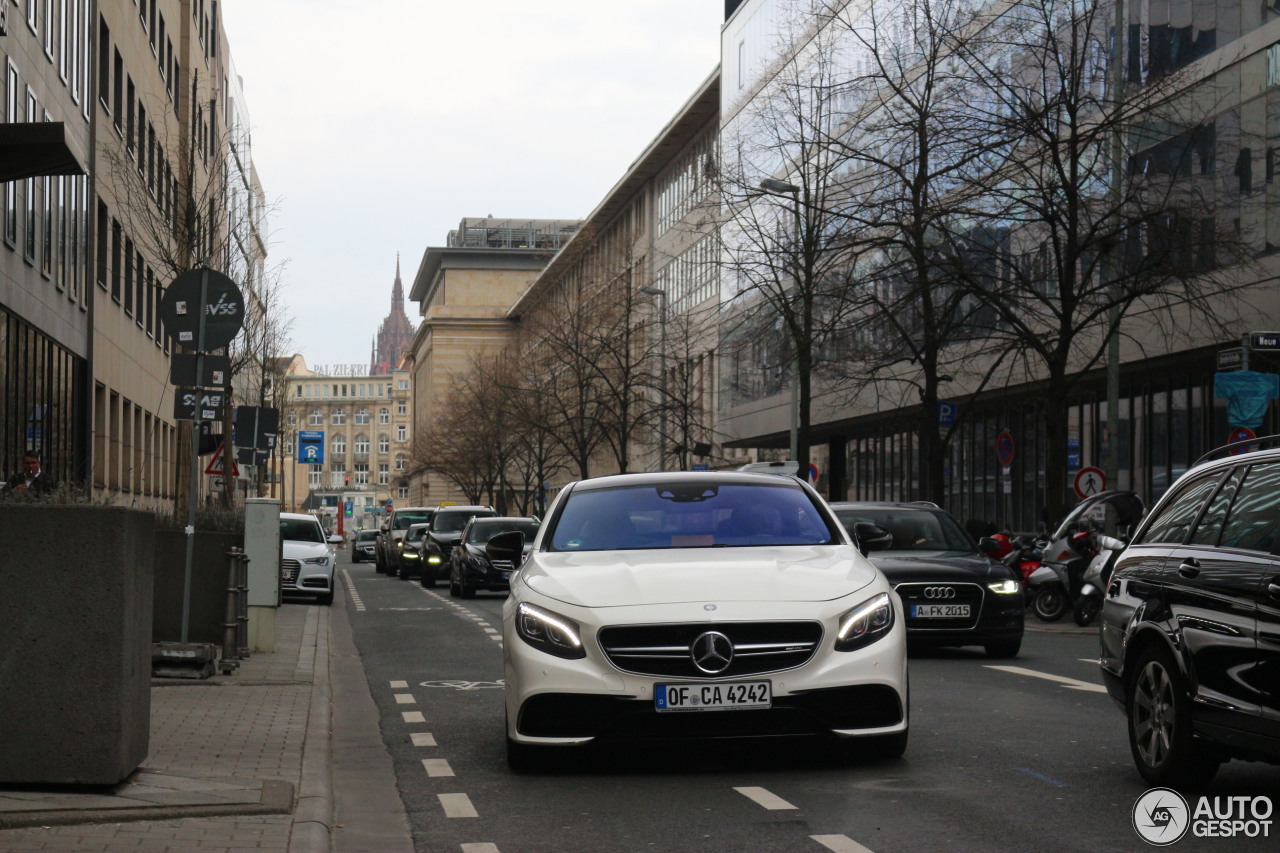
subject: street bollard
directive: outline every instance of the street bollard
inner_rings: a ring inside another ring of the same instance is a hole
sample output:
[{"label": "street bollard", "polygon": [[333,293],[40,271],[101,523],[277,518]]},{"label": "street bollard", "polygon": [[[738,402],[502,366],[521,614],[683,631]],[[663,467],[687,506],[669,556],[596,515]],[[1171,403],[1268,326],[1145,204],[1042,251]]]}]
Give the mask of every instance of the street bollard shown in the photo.
[{"label": "street bollard", "polygon": [[237,637],[236,644],[237,658],[246,659],[250,657],[251,651],[248,640],[248,566],[252,559],[246,554],[241,555],[240,559],[238,581],[238,596]]},{"label": "street bollard", "polygon": [[239,595],[238,584],[242,551],[234,546],[228,550],[228,573],[226,605],[223,629],[222,658],[218,664],[223,675],[231,675],[240,664],[235,658],[238,620],[238,600]]}]

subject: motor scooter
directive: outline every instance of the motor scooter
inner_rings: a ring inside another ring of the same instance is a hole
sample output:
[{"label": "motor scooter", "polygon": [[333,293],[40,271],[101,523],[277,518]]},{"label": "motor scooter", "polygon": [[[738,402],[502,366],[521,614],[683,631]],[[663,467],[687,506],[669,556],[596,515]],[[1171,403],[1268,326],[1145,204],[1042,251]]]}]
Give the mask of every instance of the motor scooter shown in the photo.
[{"label": "motor scooter", "polygon": [[[1130,531],[1141,520],[1145,507],[1140,497],[1133,491],[1114,490],[1103,492],[1086,499],[1072,509],[1050,536],[1040,567],[1031,573],[1028,581],[1032,613],[1042,621],[1052,622],[1075,610],[1083,592],[1085,572],[1104,546],[1095,540],[1095,529],[1105,526],[1121,531]],[[1086,624],[1094,618],[1101,604],[1101,595],[1105,587],[1100,581],[1100,573],[1093,584],[1098,596],[1095,608],[1092,604],[1081,609],[1077,619],[1087,618]],[[1104,566],[1119,548],[1105,548],[1109,555],[1099,562]]]},{"label": "motor scooter", "polygon": [[1094,531],[1090,547],[1094,554],[1084,571],[1081,588],[1073,609],[1073,619],[1077,625],[1083,627],[1091,624],[1101,610],[1106,589],[1118,555],[1128,545],[1124,539],[1109,536],[1099,531]]}]

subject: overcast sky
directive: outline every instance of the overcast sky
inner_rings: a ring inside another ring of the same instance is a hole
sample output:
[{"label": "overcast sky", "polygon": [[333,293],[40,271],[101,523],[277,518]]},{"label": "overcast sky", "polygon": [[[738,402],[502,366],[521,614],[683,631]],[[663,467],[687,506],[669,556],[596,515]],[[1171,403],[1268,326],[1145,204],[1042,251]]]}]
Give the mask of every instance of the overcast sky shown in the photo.
[{"label": "overcast sky", "polygon": [[367,363],[378,326],[389,311],[397,256],[400,252],[407,313],[415,327],[421,320],[408,294],[425,248],[442,245],[463,217],[585,218],[718,64],[722,0],[542,0],[487,0],[481,3],[429,0],[225,0],[220,4],[233,58],[242,79],[251,120],[253,156],[267,199],[272,205],[269,266],[284,264],[284,293],[293,317],[292,342],[310,365]]}]

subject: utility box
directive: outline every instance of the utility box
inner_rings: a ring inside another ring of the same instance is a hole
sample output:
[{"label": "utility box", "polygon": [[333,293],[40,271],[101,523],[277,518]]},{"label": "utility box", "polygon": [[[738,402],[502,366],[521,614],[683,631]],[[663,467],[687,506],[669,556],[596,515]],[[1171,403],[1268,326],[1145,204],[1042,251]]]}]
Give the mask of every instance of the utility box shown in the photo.
[{"label": "utility box", "polygon": [[281,574],[282,544],[279,519],[280,500],[268,498],[250,498],[245,501],[244,553],[248,560],[248,637],[250,649],[256,652],[273,652],[275,648],[275,612],[281,602]]},{"label": "utility box", "polygon": [[155,516],[128,508],[81,505],[22,504],[13,500],[0,510],[0,537],[5,552],[0,564],[0,784],[114,785],[129,776],[148,755],[151,705],[151,646]]}]

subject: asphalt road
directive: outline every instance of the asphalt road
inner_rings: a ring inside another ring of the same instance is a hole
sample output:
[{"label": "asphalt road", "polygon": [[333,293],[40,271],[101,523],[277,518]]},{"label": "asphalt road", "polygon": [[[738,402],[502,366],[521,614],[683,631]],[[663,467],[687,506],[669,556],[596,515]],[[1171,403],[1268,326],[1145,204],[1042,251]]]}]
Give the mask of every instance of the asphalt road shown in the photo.
[{"label": "asphalt road", "polygon": [[[535,774],[515,774],[505,765],[500,642],[502,595],[481,593],[475,600],[451,599],[444,584],[433,590],[375,573],[371,564],[349,565],[345,553],[339,567],[348,590],[347,610],[417,850],[480,853],[531,851],[876,851],[1128,851],[1149,849],[1132,827],[1134,804],[1148,787],[1132,768],[1121,714],[1099,685],[1092,634],[1028,632],[1019,659],[991,661],[978,649],[916,654],[911,659],[911,741],[904,759],[868,764],[839,764],[824,743],[788,742],[598,752],[563,768]],[[1209,795],[1265,796],[1280,807],[1280,768],[1232,761],[1222,770]],[[1266,838],[1184,838],[1171,848],[1180,851],[1275,851],[1280,837],[1280,813]]]}]

